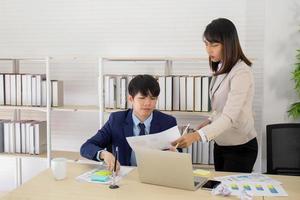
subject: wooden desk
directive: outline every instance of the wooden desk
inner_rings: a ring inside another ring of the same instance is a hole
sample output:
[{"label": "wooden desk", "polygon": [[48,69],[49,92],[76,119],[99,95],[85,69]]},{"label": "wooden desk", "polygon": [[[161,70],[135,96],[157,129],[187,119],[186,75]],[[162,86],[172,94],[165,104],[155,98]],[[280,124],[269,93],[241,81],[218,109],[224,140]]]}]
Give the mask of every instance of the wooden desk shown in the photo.
[{"label": "wooden desk", "polygon": [[[115,190],[109,189],[107,185],[96,184],[79,182],[75,180],[75,177],[96,167],[95,165],[87,164],[68,163],[67,176],[66,180],[58,181],[54,180],[53,176],[49,168],[23,185],[2,198],[4,200],[81,200],[98,200],[104,199],[115,200],[119,199],[126,200],[178,200],[188,199],[190,200],[209,199],[217,200],[220,199],[240,199],[234,196],[228,197],[213,196],[209,191],[199,189],[195,192],[153,185],[139,183],[137,170],[133,171],[119,183],[120,188]],[[299,192],[295,189],[299,184],[292,187],[289,191],[289,188],[285,187],[286,190],[295,197],[299,196]],[[215,172],[214,175],[219,176],[230,175],[230,173]],[[282,181],[288,183],[288,178],[283,177]],[[264,199],[261,197],[257,197],[254,199]],[[291,183],[296,179],[291,179]]]}]

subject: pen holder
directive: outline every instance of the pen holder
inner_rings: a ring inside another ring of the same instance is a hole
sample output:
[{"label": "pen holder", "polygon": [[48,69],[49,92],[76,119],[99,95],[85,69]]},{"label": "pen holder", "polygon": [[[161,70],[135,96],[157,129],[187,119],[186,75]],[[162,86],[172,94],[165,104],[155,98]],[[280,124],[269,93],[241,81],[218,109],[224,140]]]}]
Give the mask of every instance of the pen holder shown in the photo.
[{"label": "pen holder", "polygon": [[113,172],[112,177],[112,181],[110,186],[108,187],[111,189],[116,189],[120,187],[117,185],[116,184],[115,178],[116,172]]}]

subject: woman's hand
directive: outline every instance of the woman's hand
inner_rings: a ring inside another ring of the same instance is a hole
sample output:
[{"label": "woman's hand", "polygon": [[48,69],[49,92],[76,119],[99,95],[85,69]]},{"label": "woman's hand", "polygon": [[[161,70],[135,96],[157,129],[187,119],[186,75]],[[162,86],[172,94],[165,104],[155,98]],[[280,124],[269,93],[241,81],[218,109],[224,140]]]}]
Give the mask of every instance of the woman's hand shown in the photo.
[{"label": "woman's hand", "polygon": [[171,143],[172,145],[177,147],[178,148],[185,148],[189,146],[194,142],[202,140],[201,139],[201,138],[198,132],[196,130],[195,132],[189,133],[182,136],[180,138],[176,140]]}]

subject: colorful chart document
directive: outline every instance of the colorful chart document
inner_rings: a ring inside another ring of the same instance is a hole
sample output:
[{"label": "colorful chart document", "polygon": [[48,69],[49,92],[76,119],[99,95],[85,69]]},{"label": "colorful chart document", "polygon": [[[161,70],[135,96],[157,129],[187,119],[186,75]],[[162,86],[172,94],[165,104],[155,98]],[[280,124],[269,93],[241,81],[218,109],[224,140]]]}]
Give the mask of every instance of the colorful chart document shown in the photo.
[{"label": "colorful chart document", "polygon": [[221,181],[223,185],[224,184],[228,186],[232,192],[231,195],[235,195],[240,196],[242,191],[246,191],[254,195],[255,196],[288,196],[288,195],[282,186],[280,182],[269,177],[265,175],[256,173],[252,173],[250,174],[240,174],[227,176],[219,177],[215,177],[216,180]]},{"label": "colorful chart document", "polygon": [[222,181],[222,183],[226,185],[230,188],[232,192],[231,195],[241,196],[240,195],[243,190],[245,190],[251,193],[255,196],[288,196],[288,195],[280,184],[276,184],[259,182],[253,182],[235,181]]},{"label": "colorful chart document", "polygon": [[265,175],[257,173],[248,173],[250,174],[244,173],[246,174],[229,175],[231,176],[216,177],[215,179],[221,181],[245,181],[256,182],[260,182],[273,183],[280,184],[282,183],[269,177]]}]

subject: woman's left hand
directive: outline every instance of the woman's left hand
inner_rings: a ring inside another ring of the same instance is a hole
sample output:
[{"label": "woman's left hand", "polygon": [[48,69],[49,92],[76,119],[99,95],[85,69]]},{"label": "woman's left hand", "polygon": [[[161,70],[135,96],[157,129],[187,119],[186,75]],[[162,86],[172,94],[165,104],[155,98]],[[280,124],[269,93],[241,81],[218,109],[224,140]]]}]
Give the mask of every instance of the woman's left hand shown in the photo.
[{"label": "woman's left hand", "polygon": [[[195,132],[189,133],[182,136],[178,139],[174,141],[171,143],[173,146],[177,146],[177,148],[185,148],[190,146],[193,142],[200,141],[201,139],[201,138],[198,132],[196,130]],[[178,143],[178,147],[177,145]]]}]

